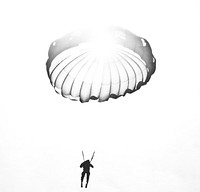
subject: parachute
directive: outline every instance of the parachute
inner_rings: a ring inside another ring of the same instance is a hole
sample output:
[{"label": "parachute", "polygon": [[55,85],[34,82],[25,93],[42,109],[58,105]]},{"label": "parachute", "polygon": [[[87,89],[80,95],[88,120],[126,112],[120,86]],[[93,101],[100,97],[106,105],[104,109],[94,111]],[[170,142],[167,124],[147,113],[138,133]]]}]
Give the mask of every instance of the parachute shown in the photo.
[{"label": "parachute", "polygon": [[79,100],[82,102],[87,102],[91,99],[101,102],[106,101],[110,98],[116,98],[127,95],[125,93],[132,93],[148,82],[151,76],[155,72],[156,66],[156,60],[152,52],[150,45],[146,39],[137,36],[127,30],[117,27],[110,27],[103,29],[87,29],[74,31],[69,33],[63,37],[53,42],[50,46],[48,55],[49,57],[46,63],[47,73],[51,83],[57,93],[61,94],[64,97],[73,100]]}]

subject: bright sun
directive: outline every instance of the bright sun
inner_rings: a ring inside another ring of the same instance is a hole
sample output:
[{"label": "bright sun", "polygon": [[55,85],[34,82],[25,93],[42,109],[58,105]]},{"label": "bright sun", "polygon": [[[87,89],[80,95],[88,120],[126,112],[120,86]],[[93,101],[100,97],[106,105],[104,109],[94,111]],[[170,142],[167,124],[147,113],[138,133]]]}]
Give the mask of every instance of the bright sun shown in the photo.
[{"label": "bright sun", "polygon": [[112,57],[116,52],[117,46],[117,42],[116,44],[115,40],[108,30],[104,28],[99,28],[99,27],[92,30],[92,37],[88,44],[91,54],[100,59],[107,59],[108,57]]}]

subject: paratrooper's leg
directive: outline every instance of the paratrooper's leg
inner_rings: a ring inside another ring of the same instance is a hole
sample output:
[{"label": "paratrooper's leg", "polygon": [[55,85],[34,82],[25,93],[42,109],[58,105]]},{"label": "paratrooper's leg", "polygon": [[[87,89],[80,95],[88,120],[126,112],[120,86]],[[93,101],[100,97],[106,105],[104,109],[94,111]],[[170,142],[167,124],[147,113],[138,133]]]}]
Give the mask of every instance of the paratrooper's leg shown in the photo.
[{"label": "paratrooper's leg", "polygon": [[87,176],[87,178],[85,187],[87,188],[88,183],[89,181],[90,173],[88,171]]},{"label": "paratrooper's leg", "polygon": [[83,187],[83,182],[85,174],[85,172],[82,172],[81,179],[81,187]]}]

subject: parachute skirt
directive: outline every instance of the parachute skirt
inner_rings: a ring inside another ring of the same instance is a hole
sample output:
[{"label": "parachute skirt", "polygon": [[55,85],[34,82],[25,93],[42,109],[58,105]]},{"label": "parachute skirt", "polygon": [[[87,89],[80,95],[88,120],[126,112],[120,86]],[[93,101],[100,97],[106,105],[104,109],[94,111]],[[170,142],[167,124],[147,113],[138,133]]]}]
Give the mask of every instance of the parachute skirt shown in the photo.
[{"label": "parachute skirt", "polygon": [[49,49],[49,57],[46,64],[48,76],[52,85],[57,93],[61,94],[64,97],[74,100],[79,100],[82,102],[87,102],[91,99],[101,102],[106,101],[110,98],[116,98],[127,95],[125,93],[131,93],[139,89],[141,86],[146,84],[150,79],[151,75],[155,72],[156,66],[156,60],[152,53],[151,47],[146,39],[137,36],[126,30],[116,27],[112,27],[106,30],[106,33],[113,39],[112,44],[108,44],[108,40],[99,39],[101,40],[94,46],[94,34],[87,30],[71,32],[62,38],[57,40],[52,43]]}]

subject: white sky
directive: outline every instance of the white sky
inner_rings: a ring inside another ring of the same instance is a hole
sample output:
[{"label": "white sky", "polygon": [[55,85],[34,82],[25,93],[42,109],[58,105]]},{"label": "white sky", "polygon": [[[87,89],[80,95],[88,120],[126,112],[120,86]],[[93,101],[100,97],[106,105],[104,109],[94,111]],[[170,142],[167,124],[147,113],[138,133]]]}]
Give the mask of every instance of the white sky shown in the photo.
[{"label": "white sky", "polygon": [[[91,158],[94,149],[96,153],[93,162],[94,168],[91,172],[91,176],[88,191],[105,192],[109,191],[166,192],[200,192],[200,86],[199,63],[200,3],[196,0],[185,1],[178,0],[174,1],[144,0],[136,1],[132,0],[114,1],[105,0],[97,1],[93,0],[49,1],[20,1],[5,1],[0,3],[1,37],[1,64],[0,77],[1,83],[0,106],[0,192],[46,192],[83,191],[80,187],[80,178],[81,170],[79,166],[82,160],[81,152],[83,148],[86,158]],[[157,69],[149,83],[138,91],[125,97],[102,103],[94,101],[83,104],[65,99],[55,93],[49,82],[45,66],[49,46],[52,41],[64,35],[73,28],[99,23],[115,24],[128,29],[137,35],[146,38],[150,43],[157,61]]]}]

